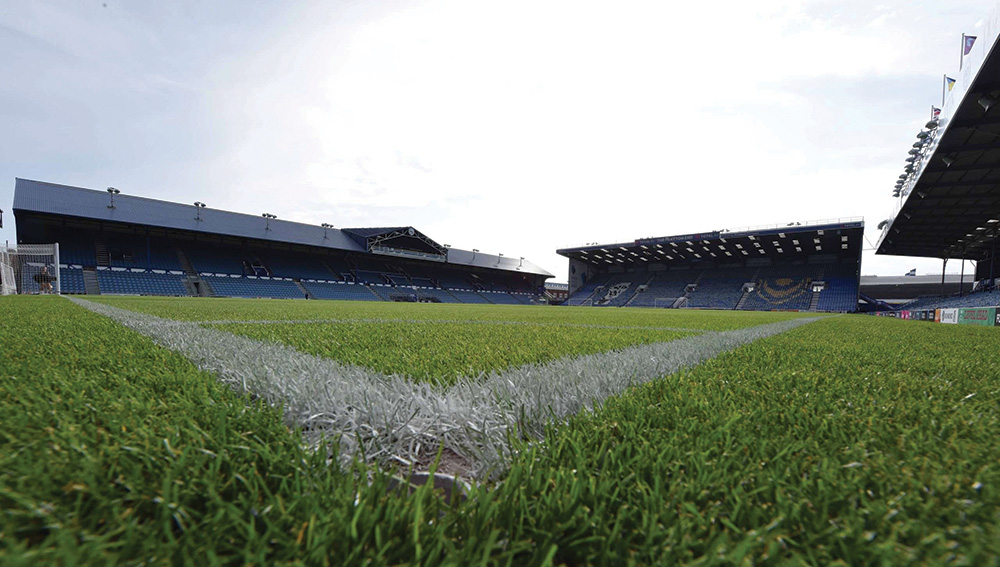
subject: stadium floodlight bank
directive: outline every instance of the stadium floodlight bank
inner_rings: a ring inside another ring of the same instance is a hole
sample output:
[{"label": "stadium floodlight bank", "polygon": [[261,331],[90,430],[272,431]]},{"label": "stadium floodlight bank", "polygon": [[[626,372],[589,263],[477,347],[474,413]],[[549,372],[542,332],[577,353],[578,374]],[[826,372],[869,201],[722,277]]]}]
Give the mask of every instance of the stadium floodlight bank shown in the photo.
[{"label": "stadium floodlight bank", "polygon": [[60,278],[59,244],[24,244],[10,248],[0,248],[0,291],[2,295],[51,293],[60,295]]}]

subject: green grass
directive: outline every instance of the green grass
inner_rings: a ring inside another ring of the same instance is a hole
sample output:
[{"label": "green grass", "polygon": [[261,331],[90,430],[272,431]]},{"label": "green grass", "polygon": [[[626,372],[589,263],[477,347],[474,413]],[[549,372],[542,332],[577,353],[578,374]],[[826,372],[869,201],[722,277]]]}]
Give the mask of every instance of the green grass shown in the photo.
[{"label": "green grass", "polygon": [[[999,330],[855,316],[829,318],[747,346],[696,367],[635,389],[550,431],[543,443],[524,446],[498,485],[475,488],[469,501],[448,508],[425,490],[409,495],[386,491],[386,474],[359,466],[345,472],[328,464],[325,453],[303,449],[297,434],[284,428],[279,411],[238,396],[186,361],[122,327],[56,297],[0,297],[0,565],[144,564],[475,565],[1000,565],[1000,387],[995,362],[1000,343]],[[432,311],[439,306],[321,305],[334,302],[256,302],[108,299],[107,303],[187,319],[301,319],[312,308],[316,318],[458,319],[495,320],[699,328],[737,328],[787,314],[680,313],[673,317],[649,310],[501,308]],[[552,325],[541,328],[555,336],[580,330]],[[468,326],[462,332],[493,329],[490,325]]]},{"label": "green grass", "polygon": [[555,325],[592,325],[662,327],[722,331],[815,315],[785,312],[680,311],[675,310],[562,307],[555,309],[545,306],[461,304],[436,304],[346,301],[267,300],[224,298],[112,297],[105,296],[86,299],[126,309],[181,321],[197,321],[308,320],[331,319],[339,320],[380,319],[408,321],[503,321]]},{"label": "green grass", "polygon": [[692,334],[658,329],[556,327],[533,325],[513,325],[422,321],[418,322],[358,322],[334,324],[226,324],[213,327],[259,340],[284,343],[304,352],[366,367],[382,373],[405,375],[419,380],[447,384],[462,376],[473,376],[531,363],[542,363],[558,357],[597,353],[639,344],[669,341]]}]

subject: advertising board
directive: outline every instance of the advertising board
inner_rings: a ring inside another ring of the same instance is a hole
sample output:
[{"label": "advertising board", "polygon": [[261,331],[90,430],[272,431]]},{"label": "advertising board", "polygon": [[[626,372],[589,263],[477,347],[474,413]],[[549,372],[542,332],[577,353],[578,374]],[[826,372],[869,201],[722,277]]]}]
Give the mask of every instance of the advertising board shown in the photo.
[{"label": "advertising board", "polygon": [[958,323],[968,325],[994,326],[996,323],[996,316],[997,308],[991,307],[987,308],[983,307],[977,308],[960,308],[958,315]]},{"label": "advertising board", "polygon": [[940,322],[948,324],[958,324],[958,308],[951,308],[949,309],[942,309],[938,310],[940,314]]}]

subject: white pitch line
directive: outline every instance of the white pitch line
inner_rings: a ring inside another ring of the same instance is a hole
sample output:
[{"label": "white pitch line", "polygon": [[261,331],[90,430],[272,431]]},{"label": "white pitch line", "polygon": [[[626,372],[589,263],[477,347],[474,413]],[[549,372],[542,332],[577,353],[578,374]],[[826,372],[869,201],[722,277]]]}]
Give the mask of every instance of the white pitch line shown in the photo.
[{"label": "white pitch line", "polygon": [[[449,324],[530,326],[564,328],[599,329],[616,330],[646,330],[697,333],[716,332],[708,329],[682,328],[678,327],[665,327],[600,325],[552,322],[503,321],[471,320],[421,319],[371,318],[360,318],[358,319],[283,319],[263,320],[259,319],[245,320],[232,319],[226,320],[209,320],[185,321],[180,323],[196,323],[202,325],[227,325],[250,324],[256,325],[297,324],[342,324],[361,323],[370,324],[393,323],[416,324]],[[181,321],[165,320],[170,322],[165,324],[175,324]]]},{"label": "white pitch line", "polygon": [[342,463],[361,453],[368,459],[383,462],[398,460],[417,462],[434,455],[440,445],[465,459],[468,475],[481,478],[500,474],[510,456],[508,432],[540,440],[548,422],[559,422],[629,388],[691,366],[748,343],[781,333],[819,318],[805,318],[630,347],[617,351],[558,359],[465,379],[447,387],[438,387],[299,352],[281,344],[267,343],[201,326],[199,322],[182,323],[71,297],[70,301],[109,318],[182,355],[236,389],[259,396],[271,404],[283,408],[288,425],[302,428],[313,442],[325,437],[339,437]]}]

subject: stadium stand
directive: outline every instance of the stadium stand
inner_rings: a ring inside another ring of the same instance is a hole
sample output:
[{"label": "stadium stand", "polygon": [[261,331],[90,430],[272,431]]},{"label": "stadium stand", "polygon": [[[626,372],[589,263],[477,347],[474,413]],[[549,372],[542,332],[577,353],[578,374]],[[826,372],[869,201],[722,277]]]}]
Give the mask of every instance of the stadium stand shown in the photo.
[{"label": "stadium stand", "polygon": [[669,301],[668,306],[679,298],[684,297],[687,285],[696,282],[702,271],[688,270],[679,270],[655,274],[648,282],[644,289],[639,289],[628,304],[629,306],[644,307],[655,307]]},{"label": "stadium stand", "polygon": [[463,303],[485,304],[490,303],[484,296],[477,292],[469,290],[448,289],[448,292],[459,301]]},{"label": "stadium stand", "polygon": [[825,283],[825,287],[820,293],[816,309],[822,311],[853,311],[858,304],[859,290],[859,280],[856,268],[852,266],[831,265],[825,268],[822,279]]},{"label": "stadium stand", "polygon": [[62,278],[61,287],[61,293],[66,294],[82,294],[86,293],[83,277],[83,273],[82,269],[69,267],[63,267],[60,271],[60,277]]},{"label": "stadium stand", "polygon": [[66,272],[65,293],[169,295],[296,298],[524,304],[542,296],[548,272],[525,260],[441,246],[412,227],[336,229],[328,225],[315,226],[212,209],[116,194],[112,205],[106,192],[21,179],[15,181],[14,211],[20,243],[61,243],[61,265]]},{"label": "stadium stand", "polygon": [[807,310],[811,305],[813,294],[811,285],[813,281],[817,280],[818,268],[813,266],[785,266],[761,268],[756,275],[753,291],[747,293],[744,302],[737,307],[744,310]]},{"label": "stadium stand", "polygon": [[603,288],[611,278],[609,274],[595,276],[569,296],[566,302],[567,305],[582,305],[588,301],[592,301],[595,294],[598,288]]},{"label": "stadium stand", "polygon": [[697,308],[722,309],[735,309],[743,293],[743,285],[753,280],[757,270],[752,268],[727,268],[729,269],[708,270],[704,271],[697,283],[697,287],[689,293],[688,307]]},{"label": "stadium stand", "polygon": [[899,307],[899,310],[913,310],[947,308],[966,307],[985,307],[1000,306],[1000,290],[995,289],[987,291],[977,291],[961,295],[950,297],[923,297]]},{"label": "stadium stand", "polygon": [[306,297],[292,280],[274,279],[269,277],[247,276],[228,277],[224,276],[204,276],[204,280],[208,282],[215,296],[224,297],[263,298],[279,298],[302,299]]},{"label": "stadium stand", "polygon": [[93,267],[97,266],[97,261],[93,244],[73,238],[60,238],[60,260],[62,264]]},{"label": "stadium stand", "polygon": [[575,305],[756,310],[857,311],[859,271],[864,227],[863,218],[800,222],[736,230],[721,230],[698,234],[645,238],[610,244],[591,243],[581,247],[563,249],[556,251],[570,260],[568,305]]},{"label": "stadium stand", "polygon": [[302,284],[315,299],[344,300],[371,301],[378,301],[382,299],[375,294],[367,287],[361,284],[337,282],[325,282],[307,281]]},{"label": "stadium stand", "polygon": [[418,297],[421,301],[427,301],[443,303],[459,303],[459,300],[453,295],[446,290],[425,287],[423,288],[412,288],[414,293],[416,293]]},{"label": "stadium stand", "polygon": [[[167,273],[148,272],[137,270],[129,270],[121,268],[106,268],[100,267],[96,272],[102,294],[152,295],[171,296],[185,296],[187,292],[183,283],[185,277],[179,272],[173,274]],[[81,273],[80,284],[82,288],[82,271]]]}]

